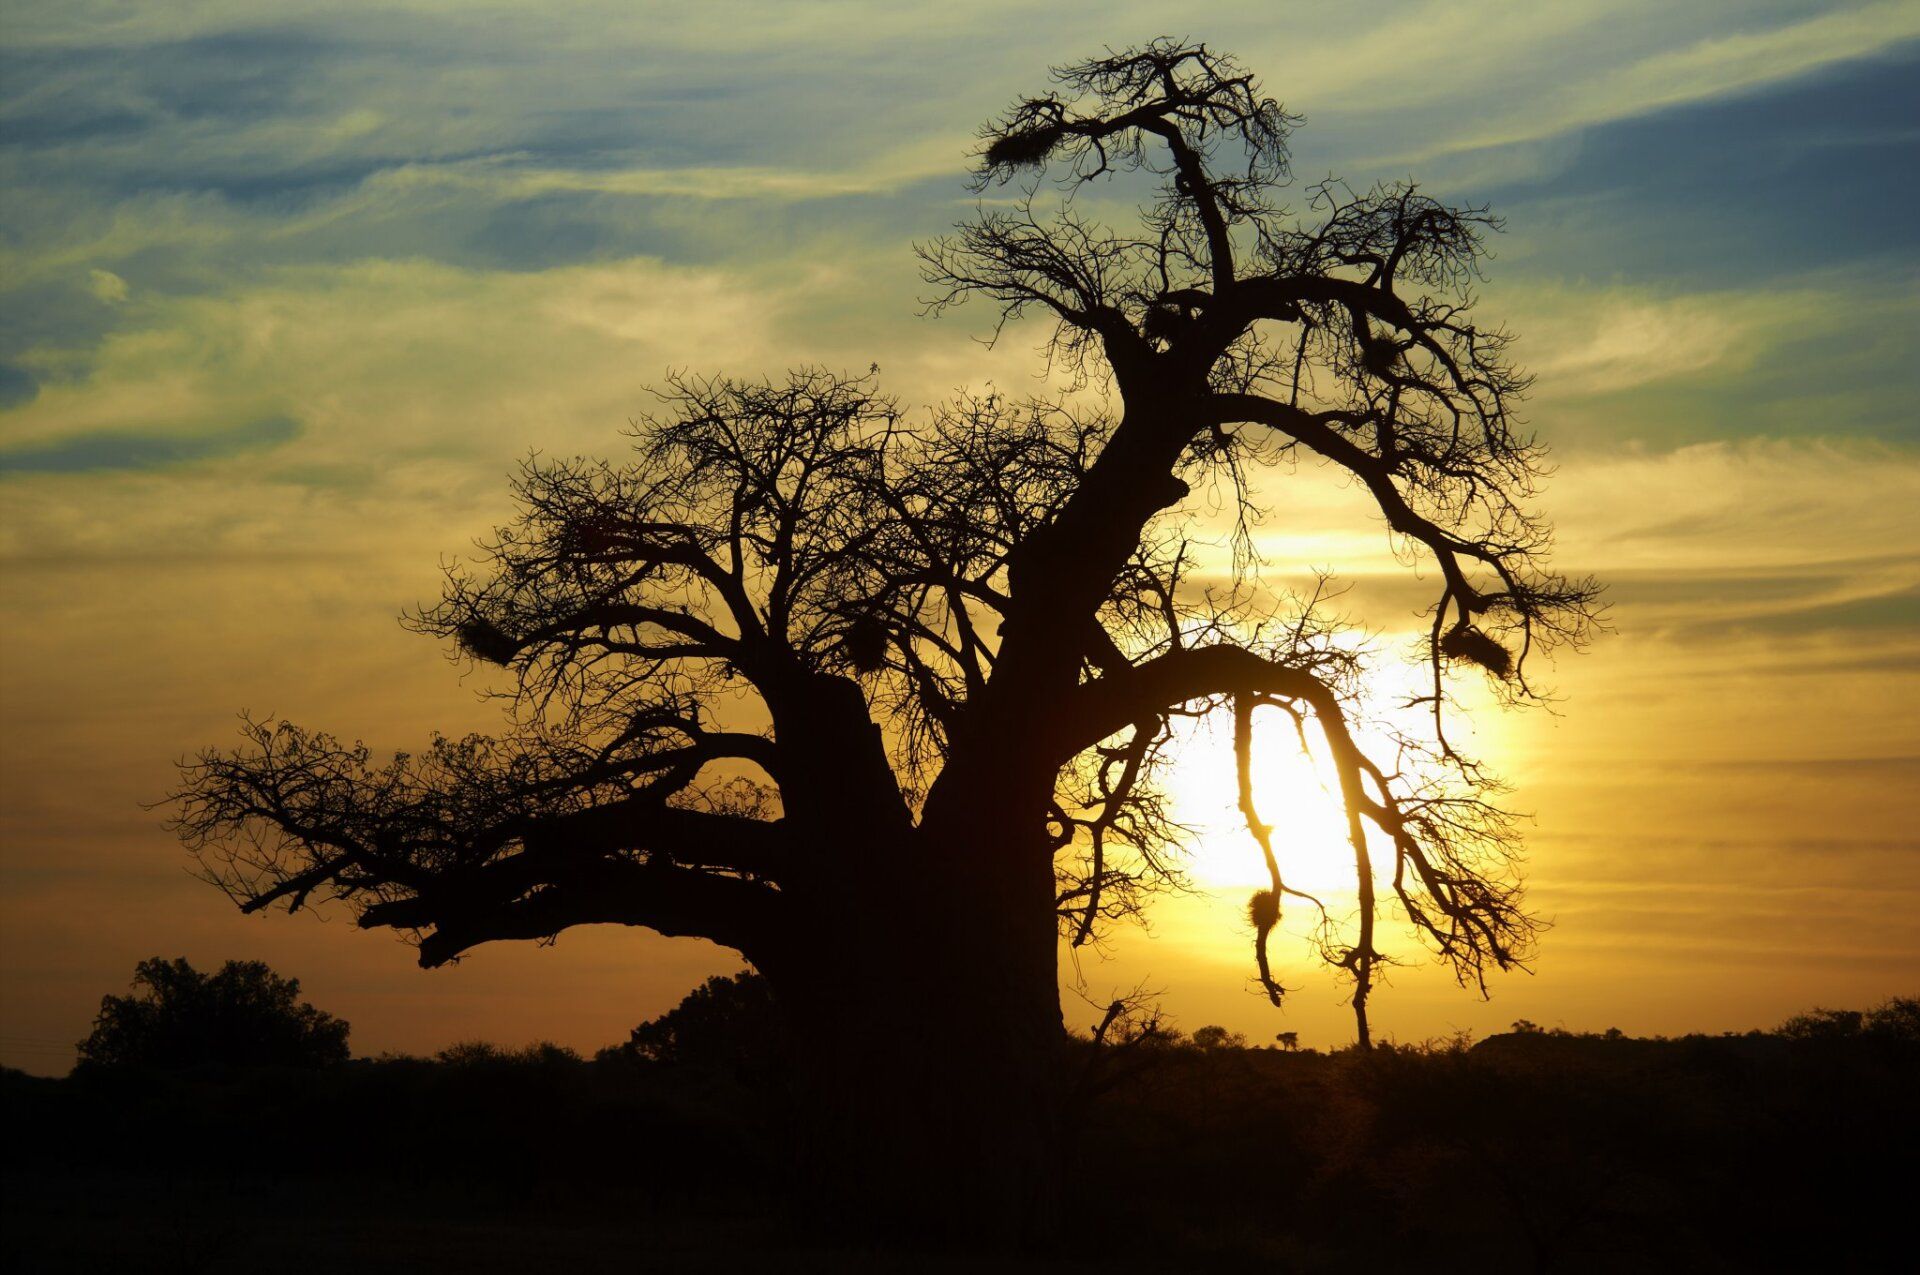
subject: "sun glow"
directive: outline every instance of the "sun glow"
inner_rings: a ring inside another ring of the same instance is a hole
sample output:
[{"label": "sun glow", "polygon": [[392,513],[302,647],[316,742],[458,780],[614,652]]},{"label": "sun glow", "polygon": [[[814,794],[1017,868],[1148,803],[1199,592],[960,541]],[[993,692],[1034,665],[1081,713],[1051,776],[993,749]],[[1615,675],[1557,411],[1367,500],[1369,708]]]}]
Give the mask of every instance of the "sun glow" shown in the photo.
[{"label": "sun glow", "polygon": [[[1273,827],[1273,847],[1287,885],[1319,896],[1354,891],[1355,867],[1338,780],[1311,722],[1306,727],[1307,750],[1292,723],[1277,709],[1256,713],[1251,762],[1254,801],[1260,819]],[[1266,887],[1269,878],[1261,852],[1239,811],[1231,715],[1220,712],[1176,728],[1175,759],[1167,780],[1174,818],[1194,832],[1186,864],[1197,885],[1210,888]]]},{"label": "sun glow", "polygon": [[[1286,885],[1327,900],[1331,895],[1350,901],[1356,890],[1355,861],[1338,776],[1318,727],[1310,718],[1299,728],[1278,708],[1256,711],[1251,761],[1254,803],[1260,819],[1273,828],[1272,844]],[[1269,881],[1263,857],[1238,807],[1231,713],[1223,708],[1202,719],[1177,722],[1166,784],[1174,819],[1192,831],[1186,865],[1196,885],[1215,890],[1265,887]],[[1388,770],[1418,764],[1397,750],[1389,725],[1419,736],[1427,725],[1425,709],[1405,706],[1427,690],[1425,665],[1384,663],[1369,673],[1365,701],[1348,723],[1358,746]],[[1377,883],[1392,876],[1392,851],[1376,828],[1366,826]],[[1464,741],[1475,738],[1471,717],[1457,717],[1449,730]]]}]

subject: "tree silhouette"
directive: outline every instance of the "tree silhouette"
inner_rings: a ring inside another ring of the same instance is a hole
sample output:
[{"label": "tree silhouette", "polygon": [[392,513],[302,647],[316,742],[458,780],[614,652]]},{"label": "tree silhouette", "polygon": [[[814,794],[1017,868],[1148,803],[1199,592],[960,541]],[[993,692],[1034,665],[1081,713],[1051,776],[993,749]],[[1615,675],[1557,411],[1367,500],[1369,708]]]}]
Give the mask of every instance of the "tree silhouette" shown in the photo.
[{"label": "tree silhouette", "polygon": [[[508,734],[447,740],[389,763],[287,723],[249,723],[243,750],[206,753],[186,769],[177,825],[210,874],[248,910],[344,899],[365,926],[406,930],[430,967],[492,940],[546,939],[575,924],[615,923],[710,939],[744,954],[770,981],[797,1030],[816,1112],[881,1187],[1021,1224],[1045,1215],[1058,1101],[1056,935],[1084,944],[1178,875],[1177,840],[1157,784],[1176,717],[1220,710],[1234,722],[1240,804],[1271,880],[1249,903],[1259,981],[1278,1005],[1267,942],[1293,889],[1284,876],[1283,814],[1260,808],[1250,749],[1256,715],[1282,712],[1338,771],[1358,894],[1352,916],[1320,910],[1320,952],[1350,977],[1360,1043],[1382,955],[1375,927],[1384,888],[1428,947],[1471,984],[1526,958],[1533,930],[1510,870],[1516,843],[1493,781],[1447,739],[1449,668],[1477,666],[1508,702],[1530,699],[1529,656],[1589,631],[1596,588],[1544,569],[1548,530],[1529,510],[1540,454],[1512,417],[1527,380],[1505,363],[1508,335],[1473,319],[1471,291],[1490,215],[1433,201],[1411,185],[1311,187],[1304,219],[1279,207],[1293,119],[1232,61],[1201,46],[1162,41],[1054,71],[1056,86],[988,124],[975,175],[979,214],[921,250],[936,312],[971,299],[1051,322],[1050,356],[1075,375],[1076,391],[1034,402],[978,394],[911,417],[864,378],[803,369],[778,382],[675,378],[627,462],[529,462],[515,484],[521,512],[412,624],[513,673]],[[1265,511],[1255,479],[1307,460],[1357,479],[1406,553],[1438,568],[1428,644],[1430,726],[1369,757],[1353,732],[1364,661],[1322,594],[1286,596],[1264,586],[1249,531]],[[1196,485],[1232,493],[1236,576],[1228,588],[1195,584]],[[1133,229],[1109,230],[1085,210],[1100,191],[1145,196]]]},{"label": "tree silhouette", "polygon": [[772,1071],[785,1056],[783,1045],[785,1032],[767,979],[749,970],[734,975],[710,977],[665,1014],[634,1027],[626,1043],[601,1055],[703,1071],[756,1075]]},{"label": "tree silhouette", "polygon": [[171,1070],[198,1067],[313,1067],[344,1062],[348,1056],[349,1023],[299,1001],[299,980],[280,977],[261,961],[228,961],[211,975],[196,970],[185,960],[154,957],[136,965],[133,995],[104,997],[90,1035],[78,1047],[82,1067],[130,1067]]},{"label": "tree silhouette", "polygon": [[1246,1039],[1243,1034],[1231,1032],[1223,1026],[1215,1025],[1206,1025],[1194,1031],[1190,1039],[1196,1047],[1207,1050],[1242,1049],[1246,1047]]}]

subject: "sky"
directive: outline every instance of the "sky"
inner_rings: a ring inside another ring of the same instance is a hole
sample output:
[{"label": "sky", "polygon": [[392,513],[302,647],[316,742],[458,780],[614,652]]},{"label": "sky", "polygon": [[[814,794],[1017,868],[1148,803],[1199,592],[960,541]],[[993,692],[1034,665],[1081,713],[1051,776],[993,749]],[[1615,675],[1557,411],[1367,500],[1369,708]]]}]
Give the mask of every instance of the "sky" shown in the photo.
[{"label": "sky", "polygon": [[[1480,722],[1480,745],[1531,815],[1531,902],[1551,924],[1533,972],[1499,978],[1487,1003],[1416,962],[1374,998],[1375,1031],[1405,1041],[1533,1022],[1654,1034],[1767,1027],[1813,1004],[1863,1006],[1920,986],[1920,614],[1920,3],[947,3],[259,3],[0,2],[0,1063],[63,1072],[99,1004],[149,955],[264,959],[353,1026],[356,1052],[429,1051],[463,1038],[601,1047],[739,959],[708,944],[610,928],[566,932],[554,946],[496,945],[429,973],[387,932],[358,932],[347,917],[244,917],[198,880],[156,808],[181,757],[235,739],[236,714],[279,715],[387,750],[495,724],[479,678],[395,618],[437,592],[441,565],[510,513],[505,475],[527,453],[614,455],[670,370],[764,376],[801,363],[881,371],[886,390],[915,405],[970,387],[1033,385],[1040,331],[1021,327],[989,351],[984,307],[923,318],[913,247],[965,217],[973,130],[1063,62],[1170,33],[1234,52],[1304,123],[1292,145],[1300,181],[1413,177],[1444,198],[1490,205],[1507,220],[1480,295],[1538,379],[1526,416],[1553,451],[1557,565],[1609,583],[1611,634],[1553,668],[1554,708]],[[1341,987],[1298,947],[1275,952],[1294,997],[1280,1015],[1255,994],[1241,905],[1254,849],[1220,823],[1194,852],[1199,893],[1166,901],[1150,927],[1062,963],[1070,1024],[1116,990],[1151,986],[1177,1021],[1336,1046],[1352,1036]],[[1419,603],[1354,493],[1307,471],[1272,483],[1269,559],[1339,571],[1383,651],[1403,646]],[[1220,789],[1190,775],[1177,794],[1203,826]]]}]

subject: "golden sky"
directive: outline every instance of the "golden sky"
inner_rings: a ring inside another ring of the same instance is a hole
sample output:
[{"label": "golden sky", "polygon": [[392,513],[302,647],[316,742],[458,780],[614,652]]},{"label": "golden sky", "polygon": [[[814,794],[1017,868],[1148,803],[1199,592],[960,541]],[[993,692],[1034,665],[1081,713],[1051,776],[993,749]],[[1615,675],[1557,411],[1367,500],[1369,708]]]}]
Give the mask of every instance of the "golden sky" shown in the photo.
[{"label": "golden sky", "polygon": [[[465,1037],[602,1046],[737,959],[707,944],[610,929],[568,931],[554,947],[488,946],[455,968],[423,973],[390,934],[307,917],[240,917],[190,869],[154,809],[180,756],[231,740],[238,711],[282,716],[387,750],[495,724],[478,679],[394,618],[437,592],[440,564],[509,513],[505,474],[526,452],[613,454],[669,369],[762,376],[799,363],[882,371],[884,388],[911,405],[984,384],[1033,385],[1037,329],[983,349],[984,309],[921,319],[912,247],[962,217],[972,129],[1060,62],[1171,32],[1234,51],[1305,122],[1293,149],[1300,176],[1411,177],[1507,216],[1480,308],[1508,322],[1538,383],[1527,413],[1559,465],[1543,502],[1560,527],[1556,564],[1609,582],[1614,634],[1553,669],[1557,708],[1481,720],[1480,743],[1532,814],[1532,903],[1553,922],[1534,974],[1503,977],[1485,1004],[1428,968],[1397,969],[1375,1003],[1376,1031],[1406,1039],[1534,1021],[1637,1032],[1747,1029],[1818,1003],[1859,1005],[1920,989],[1920,845],[1908,809],[1920,784],[1920,259],[1919,4],[941,5],[379,4],[300,15],[261,2],[0,4],[0,957],[0,1063],[54,1072],[141,957],[263,958],[353,1025],[356,1051],[429,1050]],[[1165,903],[1153,926],[1062,966],[1095,999],[1147,982],[1179,1020],[1328,1046],[1351,1035],[1340,987],[1297,946],[1275,953],[1295,996],[1283,1017],[1256,995],[1240,908],[1258,852],[1231,828],[1198,742],[1179,793],[1202,834],[1193,869],[1212,892]],[[1263,546],[1277,575],[1334,567],[1383,656],[1405,651],[1421,597],[1354,493],[1310,470],[1271,477]],[[1271,781],[1301,854],[1312,853],[1312,775]],[[1069,1021],[1098,1017],[1069,994]]]}]

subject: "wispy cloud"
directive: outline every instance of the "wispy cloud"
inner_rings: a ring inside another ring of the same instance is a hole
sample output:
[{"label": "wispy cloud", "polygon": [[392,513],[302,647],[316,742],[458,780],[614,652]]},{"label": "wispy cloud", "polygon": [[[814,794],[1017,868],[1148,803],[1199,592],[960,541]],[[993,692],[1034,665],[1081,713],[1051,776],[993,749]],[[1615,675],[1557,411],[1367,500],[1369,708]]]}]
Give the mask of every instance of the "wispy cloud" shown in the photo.
[{"label": "wispy cloud", "polygon": [[212,431],[161,433],[110,431],[77,434],[38,444],[0,450],[0,474],[68,473],[122,469],[146,469],[220,458],[289,441],[300,433],[299,423],[290,417],[276,416]]},{"label": "wispy cloud", "polygon": [[1659,381],[1746,366],[1776,342],[1782,326],[1822,322],[1836,303],[1830,295],[1800,293],[1735,296],[1706,294],[1664,296],[1621,289],[1564,289],[1529,297],[1515,297],[1507,320],[1520,335],[1520,350],[1545,393],[1554,397],[1615,392]]},{"label": "wispy cloud", "polygon": [[1858,7],[1838,9],[1776,27],[1701,38],[1677,48],[1660,49],[1615,66],[1600,65],[1587,74],[1572,76],[1554,91],[1447,143],[1447,150],[1467,150],[1527,142],[1683,104],[1740,93],[1883,50],[1920,37],[1920,4],[1913,0],[1884,0]]}]

